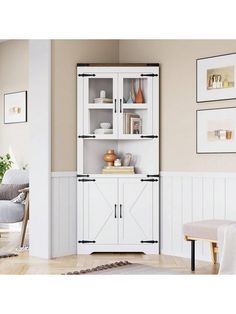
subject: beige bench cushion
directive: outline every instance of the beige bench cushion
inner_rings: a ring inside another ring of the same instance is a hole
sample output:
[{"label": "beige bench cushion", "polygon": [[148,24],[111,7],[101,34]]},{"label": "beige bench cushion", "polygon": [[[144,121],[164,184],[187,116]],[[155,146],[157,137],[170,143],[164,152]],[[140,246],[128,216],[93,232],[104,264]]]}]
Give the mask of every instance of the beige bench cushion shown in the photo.
[{"label": "beige bench cushion", "polygon": [[217,231],[220,226],[227,225],[234,223],[236,223],[236,221],[224,220],[202,220],[204,221],[200,221],[189,223],[187,223],[183,225],[183,232],[185,236],[192,238],[198,238],[210,240],[217,241]]}]

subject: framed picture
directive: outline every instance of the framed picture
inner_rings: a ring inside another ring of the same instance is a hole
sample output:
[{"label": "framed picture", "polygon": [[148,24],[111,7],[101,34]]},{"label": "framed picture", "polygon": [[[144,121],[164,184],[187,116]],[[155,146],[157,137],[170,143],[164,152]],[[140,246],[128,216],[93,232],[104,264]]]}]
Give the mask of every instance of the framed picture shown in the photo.
[{"label": "framed picture", "polygon": [[27,122],[27,94],[26,90],[21,92],[10,93],[4,94],[4,124],[20,123]]},{"label": "framed picture", "polygon": [[141,134],[142,132],[142,128],[141,119],[139,118],[131,117],[130,120],[130,134]]},{"label": "framed picture", "polygon": [[198,59],[196,61],[196,100],[198,103],[203,102],[216,101],[223,100],[236,99],[236,53],[231,53],[233,54],[228,54]]},{"label": "framed picture", "polygon": [[236,107],[228,107],[230,108],[209,109],[197,110],[196,115],[196,136],[197,134],[196,143],[196,150],[198,154],[209,153],[236,153]]}]

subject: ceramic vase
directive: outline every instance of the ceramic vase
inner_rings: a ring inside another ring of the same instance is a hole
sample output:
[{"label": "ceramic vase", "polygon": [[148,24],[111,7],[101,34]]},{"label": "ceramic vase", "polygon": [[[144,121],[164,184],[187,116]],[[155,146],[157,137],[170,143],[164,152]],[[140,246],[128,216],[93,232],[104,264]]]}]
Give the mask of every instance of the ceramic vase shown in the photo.
[{"label": "ceramic vase", "polygon": [[134,80],[131,80],[131,86],[130,95],[134,104],[135,101],[135,93],[134,84]]},{"label": "ceramic vase", "polygon": [[127,103],[133,103],[133,101],[131,91],[130,92],[130,93],[129,97],[127,101]]},{"label": "ceramic vase", "polygon": [[138,91],[135,97],[135,102],[138,103],[144,103],[144,101],[141,85],[141,79],[139,79],[139,86]]},{"label": "ceramic vase", "polygon": [[114,165],[114,161],[118,158],[117,157],[113,149],[109,149],[108,151],[107,149],[106,155],[105,153],[103,158],[104,160],[107,164],[107,166],[112,166]]}]

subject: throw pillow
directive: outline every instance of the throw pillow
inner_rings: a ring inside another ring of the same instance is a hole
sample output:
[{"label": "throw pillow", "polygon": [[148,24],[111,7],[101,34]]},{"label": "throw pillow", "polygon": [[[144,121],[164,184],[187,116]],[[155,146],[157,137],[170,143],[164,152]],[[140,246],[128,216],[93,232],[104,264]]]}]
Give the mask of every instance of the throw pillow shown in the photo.
[{"label": "throw pillow", "polygon": [[0,200],[11,200],[19,195],[19,190],[22,189],[23,189],[29,186],[29,184],[0,184]]},{"label": "throw pillow", "polygon": [[13,203],[19,203],[24,204],[24,201],[26,197],[26,194],[23,192],[22,191],[19,195],[11,200]]}]

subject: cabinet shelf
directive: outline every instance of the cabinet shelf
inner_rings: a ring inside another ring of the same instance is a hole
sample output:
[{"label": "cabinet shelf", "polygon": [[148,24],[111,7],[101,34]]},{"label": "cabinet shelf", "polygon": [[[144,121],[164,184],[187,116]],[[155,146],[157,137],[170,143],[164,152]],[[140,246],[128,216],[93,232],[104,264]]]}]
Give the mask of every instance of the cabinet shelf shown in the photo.
[{"label": "cabinet shelf", "polygon": [[146,103],[125,103],[122,105],[123,109],[138,109],[136,110],[141,109],[148,109],[148,104]]},{"label": "cabinet shelf", "polygon": [[146,178],[146,174],[89,174],[89,178]]},{"label": "cabinet shelf", "polygon": [[89,104],[85,105],[85,109],[87,106],[87,109],[113,109],[113,103],[87,103]]}]

